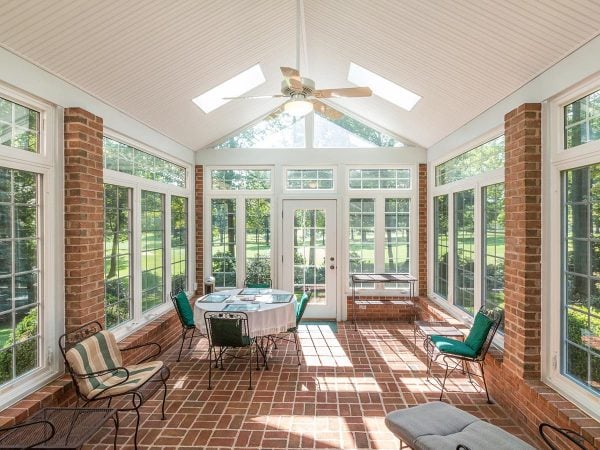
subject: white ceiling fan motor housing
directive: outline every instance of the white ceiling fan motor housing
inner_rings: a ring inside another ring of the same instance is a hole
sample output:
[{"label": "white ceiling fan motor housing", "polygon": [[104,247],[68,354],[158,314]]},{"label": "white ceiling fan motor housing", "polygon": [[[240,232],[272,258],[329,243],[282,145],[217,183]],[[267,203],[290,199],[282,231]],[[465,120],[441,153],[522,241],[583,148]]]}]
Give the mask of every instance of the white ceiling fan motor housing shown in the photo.
[{"label": "white ceiling fan motor housing", "polygon": [[300,80],[302,84],[302,90],[300,91],[292,89],[288,84],[286,80],[282,80],[281,90],[282,94],[287,96],[291,96],[294,94],[302,94],[306,97],[312,95],[315,90],[315,84],[313,80],[308,78],[300,77]]}]

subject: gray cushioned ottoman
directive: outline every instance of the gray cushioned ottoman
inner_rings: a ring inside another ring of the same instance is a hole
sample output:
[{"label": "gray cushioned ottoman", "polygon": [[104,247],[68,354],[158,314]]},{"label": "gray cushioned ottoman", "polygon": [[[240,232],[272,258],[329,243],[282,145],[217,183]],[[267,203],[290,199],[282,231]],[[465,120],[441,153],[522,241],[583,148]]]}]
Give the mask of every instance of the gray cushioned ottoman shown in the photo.
[{"label": "gray cushioned ottoman", "polygon": [[473,450],[535,450],[533,447],[523,441],[500,428],[446,403],[437,401],[413,407],[394,411],[388,414],[385,421],[387,427],[403,442],[416,450],[455,450],[458,444],[462,444]]}]

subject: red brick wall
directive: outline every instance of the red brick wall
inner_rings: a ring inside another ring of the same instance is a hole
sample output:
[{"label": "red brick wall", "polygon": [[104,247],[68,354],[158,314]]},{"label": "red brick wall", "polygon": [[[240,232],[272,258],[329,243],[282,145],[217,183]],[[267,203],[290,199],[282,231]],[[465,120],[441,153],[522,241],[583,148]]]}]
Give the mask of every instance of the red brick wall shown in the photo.
[{"label": "red brick wall", "polygon": [[427,291],[427,164],[419,164],[419,218],[419,240],[418,245],[419,253],[418,276],[419,295],[426,295]]},{"label": "red brick wall", "polygon": [[64,148],[65,232],[65,326],[67,331],[92,320],[104,321],[103,229],[103,119],[80,108],[66,108],[64,114]]},{"label": "red brick wall", "polygon": [[[408,299],[405,297],[385,297],[377,296],[357,295],[357,303],[354,311],[356,320],[379,321],[412,321],[416,312],[418,312],[418,298],[414,298],[417,303],[415,309],[408,305],[401,303]],[[352,295],[347,296],[347,320],[352,321]]]},{"label": "red brick wall", "polygon": [[203,268],[204,260],[203,223],[203,207],[204,203],[203,192],[203,165],[195,165],[195,215],[196,237],[196,275],[197,285],[196,294],[203,295],[204,291],[204,277]]},{"label": "red brick wall", "polygon": [[505,231],[506,235],[505,260],[505,352],[506,368],[518,377],[540,379],[541,331],[541,104],[522,104],[505,116]]}]

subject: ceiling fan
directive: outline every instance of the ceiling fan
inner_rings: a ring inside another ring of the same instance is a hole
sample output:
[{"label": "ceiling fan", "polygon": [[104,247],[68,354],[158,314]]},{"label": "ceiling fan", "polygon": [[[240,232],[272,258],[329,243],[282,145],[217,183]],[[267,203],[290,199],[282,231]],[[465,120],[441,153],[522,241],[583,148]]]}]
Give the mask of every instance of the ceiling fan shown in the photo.
[{"label": "ceiling fan", "polygon": [[[312,79],[301,76],[299,70],[291,67],[280,67],[282,74],[284,78],[281,87],[281,94],[250,96],[231,97],[223,98],[228,100],[239,99],[282,98],[291,98],[283,106],[284,111],[295,116],[304,116],[315,109],[322,114],[328,115],[328,111],[333,110],[317,100],[321,99],[351,97],[367,97],[372,95],[372,90],[368,87],[335,88],[325,89],[316,89],[315,83]],[[303,27],[303,9],[302,0],[297,0],[297,20],[296,65],[300,68],[300,49],[301,35],[305,40],[305,36],[301,31]],[[307,45],[304,40],[304,47]]]}]

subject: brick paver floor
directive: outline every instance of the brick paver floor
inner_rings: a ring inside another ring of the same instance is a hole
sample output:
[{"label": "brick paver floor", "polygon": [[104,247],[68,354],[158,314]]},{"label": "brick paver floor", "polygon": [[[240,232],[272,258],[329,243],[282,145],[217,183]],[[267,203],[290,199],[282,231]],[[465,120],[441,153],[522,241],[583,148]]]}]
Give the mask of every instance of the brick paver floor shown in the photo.
[{"label": "brick paver floor", "polygon": [[[160,395],[156,394],[142,409],[139,443],[143,449],[324,449],[399,449],[399,442],[384,426],[384,417],[388,412],[438,399],[439,387],[426,379],[425,353],[419,343],[416,357],[412,352],[412,324],[362,323],[356,332],[350,324],[338,323],[338,333],[333,333],[328,326],[309,325],[300,332],[303,351],[302,366],[297,366],[293,344],[283,342],[271,353],[270,370],[253,371],[254,390],[248,390],[247,362],[234,362],[215,372],[213,391],[208,389],[207,339],[197,342],[193,350],[183,353],[181,362],[175,362],[179,346],[175,345],[165,353],[164,359],[171,369],[166,421],[160,420]],[[526,440],[526,432],[515,423],[499,405],[486,403],[485,394],[459,371],[453,375],[447,386],[451,392],[443,398],[456,406],[487,420]],[[135,413],[120,413],[119,448],[132,449]],[[106,426],[92,439],[85,449],[111,449],[113,435],[112,429]]]}]

